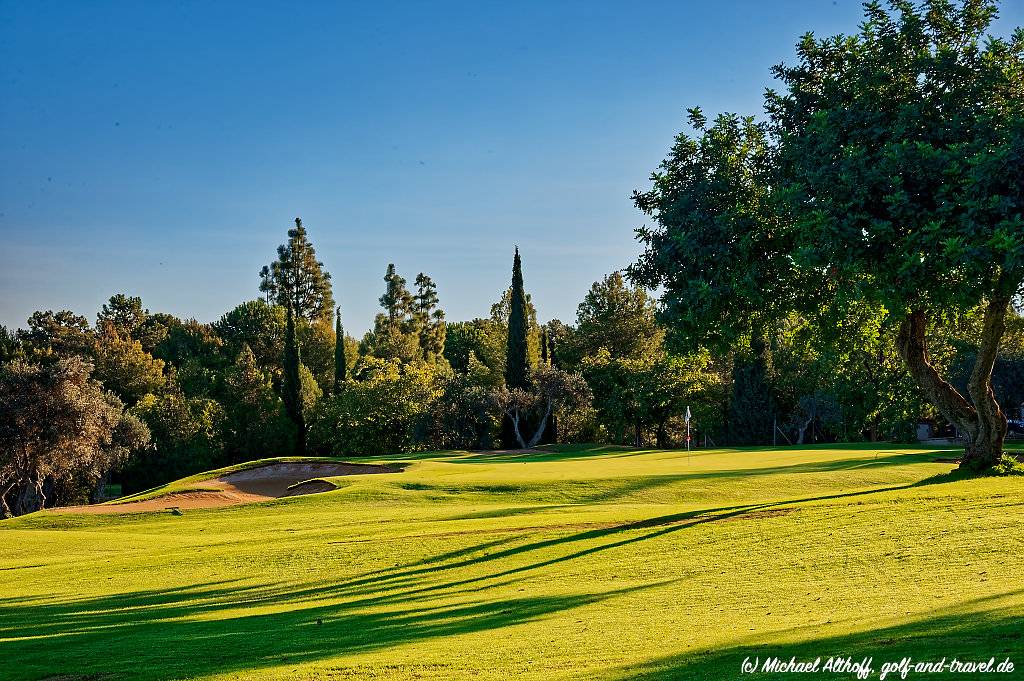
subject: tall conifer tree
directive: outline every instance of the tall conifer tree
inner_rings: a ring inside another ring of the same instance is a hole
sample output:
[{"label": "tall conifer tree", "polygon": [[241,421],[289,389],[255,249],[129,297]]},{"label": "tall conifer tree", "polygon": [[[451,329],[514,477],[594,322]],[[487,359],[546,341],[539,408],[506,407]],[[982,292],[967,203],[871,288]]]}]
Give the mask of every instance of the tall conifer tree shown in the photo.
[{"label": "tall conifer tree", "polygon": [[529,376],[530,372],[528,349],[528,323],[526,305],[526,298],[519,251],[516,246],[513,264],[510,309],[508,329],[505,380],[508,388],[528,388],[530,384]]},{"label": "tall conifer tree", "polygon": [[288,243],[278,246],[278,259],[270,265],[262,267],[260,290],[267,294],[268,303],[292,307],[294,314],[309,321],[321,321],[329,325],[334,306],[330,276],[323,268],[323,263],[316,259],[316,253],[299,218],[295,218],[295,228],[288,230]]},{"label": "tall conifer tree", "polygon": [[287,320],[283,362],[284,376],[283,374],[282,396],[287,414],[296,426],[296,434],[294,455],[299,456],[305,456],[305,449],[306,431],[303,410],[300,368],[301,361],[300,352],[296,338],[294,314],[290,304],[287,308]]},{"label": "tall conifer tree", "polygon": [[[507,335],[505,379],[506,385],[509,389],[530,389],[530,371],[528,343],[529,326],[527,312],[527,303],[518,248],[516,246],[513,265]],[[501,437],[502,445],[507,448],[516,447],[518,442],[511,418],[506,415],[503,419]]]},{"label": "tall conifer tree", "polygon": [[343,389],[347,371],[347,360],[345,346],[345,336],[341,318],[341,310],[339,305],[336,309],[335,338],[335,365],[334,394],[339,394]]}]

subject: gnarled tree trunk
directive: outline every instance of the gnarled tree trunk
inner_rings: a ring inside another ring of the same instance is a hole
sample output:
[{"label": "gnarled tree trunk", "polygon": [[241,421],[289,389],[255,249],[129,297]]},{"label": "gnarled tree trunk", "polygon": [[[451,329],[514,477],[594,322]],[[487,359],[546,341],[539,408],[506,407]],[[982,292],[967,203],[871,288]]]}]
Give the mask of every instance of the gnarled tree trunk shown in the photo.
[{"label": "gnarled tree trunk", "polygon": [[964,435],[967,441],[965,454],[961,462],[961,469],[981,470],[994,465],[1000,457],[1007,429],[1007,420],[996,399],[992,386],[992,374],[1000,342],[1005,330],[1005,319],[1011,298],[1007,295],[995,295],[985,309],[983,330],[978,353],[968,385],[969,401],[937,372],[930,360],[926,337],[927,316],[923,309],[913,310],[902,322],[897,339],[898,349],[911,374],[938,411]]}]

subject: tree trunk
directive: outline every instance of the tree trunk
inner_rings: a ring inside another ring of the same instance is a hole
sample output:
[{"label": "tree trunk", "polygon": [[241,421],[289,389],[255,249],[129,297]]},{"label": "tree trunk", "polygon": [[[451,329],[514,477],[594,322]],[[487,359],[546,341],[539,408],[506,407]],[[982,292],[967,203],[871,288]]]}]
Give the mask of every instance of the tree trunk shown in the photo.
[{"label": "tree trunk", "polygon": [[963,464],[978,469],[983,469],[994,465],[1000,457],[1008,426],[1007,419],[996,399],[992,384],[992,375],[1000,342],[1005,332],[1005,320],[1009,305],[1009,297],[994,296],[986,308],[979,350],[971,376],[968,382],[968,392],[978,414],[978,434],[967,449]]},{"label": "tree trunk", "polygon": [[973,405],[939,374],[930,361],[926,339],[927,318],[924,309],[913,310],[902,323],[897,338],[897,347],[912,376],[938,411],[966,437],[967,447],[960,468],[980,470],[994,465],[1000,456],[1008,424],[995,398],[991,381],[995,359],[1005,327],[1005,318],[1009,303],[1009,296],[994,296],[986,309],[981,342],[968,388]]},{"label": "tree trunk", "polygon": [[664,418],[658,421],[656,432],[656,447],[660,449],[664,449],[668,448],[668,441],[665,420]]},{"label": "tree trunk", "polygon": [[[523,448],[531,448],[531,449],[537,445],[543,435],[554,406],[549,401],[547,408],[541,421],[534,434],[531,438],[528,444]],[[517,436],[518,434],[518,426],[517,428]],[[520,440],[522,442],[521,437]]]},{"label": "tree trunk", "polygon": [[514,434],[521,449],[527,449],[526,444],[521,434],[520,427],[520,415],[518,411],[513,414],[508,414],[513,425]]}]

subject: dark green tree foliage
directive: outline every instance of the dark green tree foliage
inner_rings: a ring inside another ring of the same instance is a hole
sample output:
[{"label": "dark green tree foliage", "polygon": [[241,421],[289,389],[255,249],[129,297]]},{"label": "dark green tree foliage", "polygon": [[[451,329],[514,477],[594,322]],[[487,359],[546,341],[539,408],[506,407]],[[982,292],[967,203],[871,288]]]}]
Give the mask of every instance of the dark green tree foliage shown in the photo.
[{"label": "dark green tree foliage", "polygon": [[[507,331],[505,371],[505,386],[510,391],[529,391],[531,386],[530,377],[532,369],[529,358],[529,347],[528,343],[529,323],[520,254],[516,246],[513,263]],[[501,435],[502,445],[506,447],[515,447],[520,445],[522,438],[517,434],[517,430],[530,430],[529,424],[530,414],[528,409],[520,405],[513,411],[523,423],[517,424],[509,414],[514,410],[505,409]]]},{"label": "dark green tree foliage", "polygon": [[729,412],[729,436],[733,443],[742,445],[765,444],[773,441],[774,424],[777,417],[769,372],[767,347],[763,339],[756,336],[751,341],[749,349],[740,350],[734,359],[732,378],[732,393]]},{"label": "dark green tree foliage", "polygon": [[223,340],[225,352],[231,357],[237,357],[244,347],[248,346],[262,369],[279,374],[283,353],[286,322],[286,312],[284,307],[269,304],[263,300],[254,300],[239,305],[222,316],[212,327]]},{"label": "dark green tree foliage", "polygon": [[337,394],[343,390],[345,381],[347,374],[347,363],[345,343],[345,336],[341,318],[341,309],[339,305],[336,310],[335,337],[335,362],[334,393]]},{"label": "dark green tree foliage", "polygon": [[527,304],[519,251],[516,247],[513,264],[511,291],[511,302],[508,320],[508,333],[506,351],[505,382],[508,389],[529,388],[531,368],[529,358],[528,341],[529,321],[527,317]]},{"label": "dark green tree foliage", "polygon": [[[858,35],[817,40],[809,33],[797,46],[798,64],[774,69],[785,90],[767,95],[768,124],[724,114],[710,128],[696,109],[691,118],[697,136],[680,135],[649,192],[636,194],[637,205],[656,220],[658,227],[639,231],[648,249],[629,273],[648,287],[664,286],[663,309],[675,338],[726,340],[742,337],[755,317],[781,317],[795,309],[829,327],[851,305],[876,304],[889,311],[888,323],[898,327],[896,346],[911,374],[937,410],[969,440],[962,466],[983,469],[998,460],[1006,429],[1005,417],[994,396],[991,377],[1011,300],[1024,288],[1024,212],[1021,199],[1024,80],[1024,32],[1017,30],[1009,41],[985,36],[997,10],[989,0],[938,1],[918,5],[900,0],[888,11],[876,2],[865,5],[866,18]],[[985,310],[966,396],[955,388],[932,359],[933,321],[952,313],[964,313],[981,305]]]},{"label": "dark green tree foliage", "polygon": [[[1000,455],[1007,423],[993,392],[991,378],[1011,299],[1024,287],[1024,217],[1022,211],[1021,131],[1024,114],[1024,32],[1018,30],[1009,42],[984,35],[996,14],[996,3],[980,0],[959,2],[935,2],[919,7],[907,2],[893,3],[891,12],[869,3],[860,34],[848,39],[816,40],[808,34],[798,46],[798,64],[774,69],[786,92],[769,95],[767,105],[779,138],[780,194],[792,211],[795,261],[804,269],[826,273],[825,288],[838,308],[864,298],[885,305],[901,328],[896,343],[909,369],[938,411],[969,438],[964,467],[981,468],[994,464]],[[977,357],[964,396],[936,369],[929,355],[929,319],[955,310],[964,311],[986,304]]]},{"label": "dark green tree foliage", "polygon": [[299,456],[305,455],[305,443],[306,435],[300,366],[301,362],[300,352],[296,336],[294,314],[289,306],[287,312],[283,364],[282,397],[287,415],[293,422],[296,430],[294,446],[294,455]]},{"label": "dark green tree foliage", "polygon": [[232,463],[245,461],[279,452],[290,451],[294,429],[283,413],[281,400],[273,390],[271,378],[259,365],[252,350],[246,345],[239,354],[233,366],[226,370],[225,375],[225,451],[228,461]]},{"label": "dark green tree foliage", "polygon": [[50,311],[36,311],[28,318],[28,330],[21,329],[17,332],[18,338],[28,356],[43,361],[55,361],[60,358],[78,355],[92,357],[95,351],[95,338],[87,319],[70,311],[64,310],[58,312]]},{"label": "dark green tree foliage", "polygon": [[653,187],[647,192],[633,192],[636,206],[655,220],[657,227],[638,229],[638,238],[646,244],[646,250],[627,272],[632,281],[649,289],[663,288],[659,316],[669,330],[669,342],[685,353],[706,344],[724,351],[748,332],[755,318],[788,312],[796,275],[789,258],[777,257],[786,250],[786,235],[776,227],[765,174],[771,157],[766,129],[749,118],[721,114],[711,126],[699,108],[690,110],[689,120],[696,133],[695,138],[681,132],[659,170],[652,175]]},{"label": "dark green tree foliage", "polygon": [[261,280],[260,291],[266,293],[268,303],[275,303],[283,307],[291,306],[295,315],[310,322],[319,321],[330,325],[334,307],[330,276],[323,268],[323,263],[316,259],[316,254],[300,218],[295,218],[295,228],[288,230],[288,242],[278,247],[278,259],[270,265],[263,267],[260,273]]},{"label": "dark green tree foliage", "polygon": [[380,297],[379,302],[386,314],[389,321],[394,324],[405,323],[408,316],[412,313],[414,305],[413,297],[406,287],[406,280],[397,273],[394,263],[389,263],[384,278],[386,286],[384,294]]},{"label": "dark green tree foliage", "polygon": [[118,474],[124,494],[136,492],[199,472],[219,467],[228,463],[224,450],[224,409],[218,401],[207,397],[188,397],[172,379],[158,393],[145,396],[131,411],[146,423],[151,432],[155,447],[131,458]]},{"label": "dark green tree foliage", "polygon": [[415,282],[417,291],[414,297],[414,305],[413,318],[418,334],[424,360],[431,361],[443,356],[446,337],[446,328],[443,311],[438,306],[439,301],[436,291],[436,285],[428,275],[419,273]]}]

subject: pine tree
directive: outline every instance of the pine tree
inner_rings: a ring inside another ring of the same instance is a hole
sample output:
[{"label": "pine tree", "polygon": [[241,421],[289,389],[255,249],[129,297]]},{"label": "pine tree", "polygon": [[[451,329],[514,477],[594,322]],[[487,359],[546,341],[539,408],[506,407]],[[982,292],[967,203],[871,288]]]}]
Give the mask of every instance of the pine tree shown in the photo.
[{"label": "pine tree", "polygon": [[345,378],[347,373],[347,361],[345,347],[345,336],[341,318],[341,310],[339,305],[336,310],[335,339],[335,365],[334,394],[339,394],[343,390]]},{"label": "pine tree", "polygon": [[323,268],[323,263],[317,260],[315,250],[308,238],[300,218],[295,218],[295,228],[288,230],[289,242],[278,247],[278,259],[270,265],[262,267],[260,290],[267,294],[267,302],[292,308],[295,315],[309,321],[323,321],[329,325],[334,306],[330,276]]},{"label": "pine tree", "polygon": [[385,310],[389,321],[393,324],[400,323],[405,324],[413,308],[413,298],[406,287],[406,280],[397,274],[394,263],[388,265],[384,280],[386,284],[386,290],[379,300],[380,304]]},{"label": "pine tree", "polygon": [[300,368],[301,362],[300,351],[296,340],[294,314],[290,304],[287,308],[287,320],[283,364],[284,371],[282,391],[282,395],[287,415],[296,426],[295,456],[304,456],[306,432],[303,409]]},{"label": "pine tree", "polygon": [[431,360],[440,357],[444,351],[446,328],[444,320],[444,312],[438,306],[439,300],[436,291],[436,285],[428,275],[420,272],[415,281],[417,292],[414,297],[415,305],[413,316],[424,360]]}]

